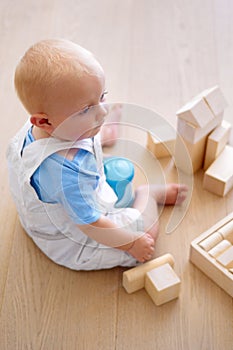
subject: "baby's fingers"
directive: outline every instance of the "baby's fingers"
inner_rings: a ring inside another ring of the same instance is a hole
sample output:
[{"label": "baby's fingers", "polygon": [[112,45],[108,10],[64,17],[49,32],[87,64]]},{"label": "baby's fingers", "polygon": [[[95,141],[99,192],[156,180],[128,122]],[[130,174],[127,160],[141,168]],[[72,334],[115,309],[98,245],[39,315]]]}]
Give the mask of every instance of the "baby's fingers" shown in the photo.
[{"label": "baby's fingers", "polygon": [[144,258],[145,260],[149,260],[153,257],[154,251],[154,247],[150,247],[150,249],[147,249],[149,250],[145,253]]}]

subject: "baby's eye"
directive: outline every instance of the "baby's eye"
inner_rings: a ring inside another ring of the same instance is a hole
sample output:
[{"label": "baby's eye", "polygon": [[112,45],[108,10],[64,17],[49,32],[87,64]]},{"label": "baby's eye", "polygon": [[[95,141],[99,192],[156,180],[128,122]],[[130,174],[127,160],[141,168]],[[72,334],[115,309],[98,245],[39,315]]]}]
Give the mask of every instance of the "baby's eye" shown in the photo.
[{"label": "baby's eye", "polygon": [[101,95],[100,100],[100,102],[104,102],[105,99],[105,95],[108,94],[108,91],[103,91],[105,92]]},{"label": "baby's eye", "polygon": [[81,114],[85,114],[89,111],[90,107],[88,107],[84,108],[81,112]]}]

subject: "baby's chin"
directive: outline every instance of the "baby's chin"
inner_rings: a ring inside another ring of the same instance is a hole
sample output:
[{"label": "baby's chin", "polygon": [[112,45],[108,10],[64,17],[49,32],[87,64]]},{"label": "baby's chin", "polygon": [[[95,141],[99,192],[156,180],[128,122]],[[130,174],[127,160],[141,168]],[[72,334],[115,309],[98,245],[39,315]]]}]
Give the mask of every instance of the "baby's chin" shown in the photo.
[{"label": "baby's chin", "polygon": [[98,126],[94,128],[90,131],[84,134],[80,137],[77,139],[80,140],[88,138],[91,138],[95,136],[101,131],[102,125],[100,126]]}]

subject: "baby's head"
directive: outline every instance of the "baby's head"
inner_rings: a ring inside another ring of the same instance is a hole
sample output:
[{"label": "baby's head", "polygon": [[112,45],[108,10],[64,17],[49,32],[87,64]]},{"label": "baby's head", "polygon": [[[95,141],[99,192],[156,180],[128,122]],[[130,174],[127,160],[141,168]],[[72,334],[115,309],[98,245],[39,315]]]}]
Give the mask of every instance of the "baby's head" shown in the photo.
[{"label": "baby's head", "polygon": [[[32,123],[46,132],[50,134],[65,120],[70,116],[80,111],[84,111],[91,106],[97,106],[104,100],[105,84],[105,79],[103,69],[91,53],[78,45],[66,40],[57,39],[59,40],[47,40],[41,41],[32,46],[25,54],[20,61],[16,69],[15,76],[15,85],[17,93],[24,106],[30,114]],[[101,121],[104,116],[102,111]],[[88,119],[86,118],[86,124]]]}]

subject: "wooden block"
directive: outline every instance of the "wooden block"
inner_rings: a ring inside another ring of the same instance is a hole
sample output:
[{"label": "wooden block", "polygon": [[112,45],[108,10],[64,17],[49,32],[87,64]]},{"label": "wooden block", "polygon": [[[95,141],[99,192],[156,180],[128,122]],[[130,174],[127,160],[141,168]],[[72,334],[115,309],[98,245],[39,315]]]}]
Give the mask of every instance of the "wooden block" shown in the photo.
[{"label": "wooden block", "polygon": [[160,131],[161,127],[160,129],[155,132],[157,133],[149,132],[147,134],[147,147],[157,158],[161,158],[170,156],[174,155],[175,144],[176,136],[176,131],[173,129],[168,128],[164,128]]},{"label": "wooden block", "polygon": [[158,267],[146,273],[145,282],[145,288],[148,293],[156,305],[161,305],[174,299],[178,297],[179,295],[181,281],[169,264],[165,264]]},{"label": "wooden block", "polygon": [[123,286],[128,293],[132,293],[145,287],[145,274],[149,271],[159,266],[163,265],[167,263],[171,265],[173,268],[174,264],[174,259],[172,255],[170,254],[165,254],[165,255],[149,261],[145,263],[126,271],[123,274]]},{"label": "wooden block", "polygon": [[222,265],[226,268],[228,269],[233,268],[233,247],[232,244],[230,248],[229,248],[220,255],[218,256],[216,260]]},{"label": "wooden block", "polygon": [[231,243],[227,240],[222,240],[221,242],[216,245],[211,249],[208,251],[209,255],[215,258],[216,258],[220,255],[226,250],[231,247]]},{"label": "wooden block", "polygon": [[219,126],[208,136],[206,149],[204,165],[204,169],[206,170],[214,161],[222,151],[225,147],[229,139],[231,130],[231,124],[224,120],[223,120],[220,126]]},{"label": "wooden block", "polygon": [[209,107],[212,111],[214,115],[219,115],[219,113],[222,113],[227,105],[227,102],[222,92],[219,87],[220,86],[215,86],[202,92],[202,95]]},{"label": "wooden block", "polygon": [[205,150],[206,148],[207,136],[203,137],[201,140],[194,144],[192,144],[187,141],[180,136],[178,136],[176,140],[175,151],[175,164],[179,169],[188,174],[191,174],[202,168],[204,160]]},{"label": "wooden block", "polygon": [[222,236],[225,239],[229,241],[233,244],[233,220],[230,221],[226,224],[218,229],[218,231]]},{"label": "wooden block", "polygon": [[209,236],[199,243],[200,247],[206,251],[209,251],[211,249],[223,240],[223,239],[222,235],[218,232],[214,232]]},{"label": "wooden block", "polygon": [[224,196],[230,191],[233,186],[233,147],[226,145],[222,152],[219,156],[206,171],[204,175],[203,185],[204,189],[205,189],[220,196]]},{"label": "wooden block", "polygon": [[188,141],[192,143],[196,143],[203,137],[208,134],[220,123],[224,113],[224,109],[227,105],[226,101],[218,85],[213,87],[205,90],[199,94],[183,107],[176,113],[178,118],[177,129],[181,136],[182,136]]},{"label": "wooden block", "polygon": [[194,264],[203,272],[224,290],[233,298],[233,274],[227,269],[217,262],[217,260],[209,255],[210,254],[200,247],[200,242],[204,241],[204,240],[226,224],[233,219],[233,212],[198,237],[191,243],[190,252],[190,261]]},{"label": "wooden block", "polygon": [[207,126],[200,128],[202,127],[197,127],[179,118],[177,120],[177,130],[180,135],[187,141],[191,143],[196,143],[205,136],[209,135],[209,133],[213,131],[215,128],[221,124],[223,117],[223,113],[214,118],[205,125]]},{"label": "wooden block", "polygon": [[214,115],[202,96],[198,96],[194,98],[180,109],[178,110],[176,114],[178,118],[182,119],[195,126],[200,127],[205,127],[214,117]]}]

